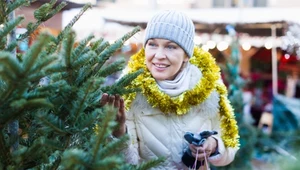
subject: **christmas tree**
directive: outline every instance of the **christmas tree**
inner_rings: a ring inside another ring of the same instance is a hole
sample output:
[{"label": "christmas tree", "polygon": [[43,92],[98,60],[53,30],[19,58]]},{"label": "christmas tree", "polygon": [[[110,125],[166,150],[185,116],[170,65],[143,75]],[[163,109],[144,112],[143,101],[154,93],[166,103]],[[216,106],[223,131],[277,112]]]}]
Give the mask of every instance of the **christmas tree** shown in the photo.
[{"label": "christmas tree", "polygon": [[24,5],[29,5],[33,1],[23,0],[9,2],[0,1],[0,22],[3,26],[0,30],[1,39],[0,46],[0,104],[0,169],[135,169],[148,169],[160,163],[163,159],[159,158],[133,166],[125,162],[121,153],[122,145],[128,139],[126,135],[118,140],[108,140],[111,133],[118,125],[115,121],[116,109],[109,106],[101,107],[99,101],[103,93],[116,94],[126,94],[139,89],[128,89],[127,85],[140,74],[143,70],[125,76],[109,87],[103,85],[105,77],[123,69],[125,64],[123,58],[110,65],[104,64],[112,55],[124,45],[122,44],[139,31],[139,26],[111,44],[102,38],[96,39],[91,35],[76,43],[76,35],[71,28],[84,12],[92,7],[87,3],[76,17],[56,36],[45,33],[40,34],[25,53],[16,53],[17,44],[29,36],[44,22],[53,16],[65,6],[65,1],[59,4],[54,0],[44,4],[34,12],[36,22],[27,24],[27,32],[15,37],[15,29],[25,18],[21,16],[14,16],[14,10]]},{"label": "christmas tree", "polygon": [[[299,126],[297,121],[295,121],[295,115],[292,115],[286,108],[281,108],[281,110],[273,110],[273,114],[277,120],[274,121],[273,130],[272,134],[267,134],[262,131],[262,129],[255,127],[245,120],[243,110],[244,105],[243,100],[243,89],[248,82],[240,76],[239,67],[240,54],[239,47],[239,39],[238,35],[235,31],[233,26],[229,25],[226,28],[233,41],[230,46],[231,50],[230,56],[227,57],[226,65],[221,65],[225,80],[228,84],[228,97],[234,109],[239,128],[240,142],[240,148],[237,153],[233,162],[224,167],[217,167],[218,170],[237,170],[241,169],[246,170],[251,170],[256,168],[252,161],[258,158],[263,167],[256,167],[259,169],[272,169],[276,168],[288,170],[299,169],[299,152],[298,154],[300,140],[299,135]],[[281,104],[277,100],[277,104],[273,102],[276,106]],[[289,112],[289,114],[285,113]]]},{"label": "christmas tree", "polygon": [[226,29],[228,33],[232,38],[232,42],[230,46],[231,51],[230,56],[226,57],[226,61],[225,65],[220,65],[222,69],[224,76],[224,80],[228,85],[228,97],[234,109],[235,114],[239,129],[240,143],[240,147],[233,162],[225,167],[219,167],[216,169],[233,170],[237,170],[241,169],[246,170],[251,170],[252,168],[251,161],[253,157],[253,154],[257,138],[257,132],[255,128],[250,124],[244,120],[243,111],[244,104],[243,102],[243,89],[247,81],[240,76],[239,64],[240,60],[239,42],[238,35],[232,25],[227,25]]}]

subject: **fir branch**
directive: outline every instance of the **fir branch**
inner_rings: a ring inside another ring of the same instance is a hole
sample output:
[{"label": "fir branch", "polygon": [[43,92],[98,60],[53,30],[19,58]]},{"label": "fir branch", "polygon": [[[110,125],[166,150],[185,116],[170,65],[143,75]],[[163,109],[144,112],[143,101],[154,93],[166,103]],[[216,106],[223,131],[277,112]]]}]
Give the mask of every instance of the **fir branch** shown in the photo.
[{"label": "fir branch", "polygon": [[[93,70],[97,67],[98,64],[94,64],[97,62],[97,57],[94,57],[90,59],[90,63],[80,70],[81,75],[77,82],[78,82],[78,85],[82,84],[84,82],[90,78],[91,77],[95,75],[97,73]],[[105,42],[101,44],[96,51],[97,56],[98,54],[99,49],[105,48],[109,45],[108,42]],[[92,48],[96,48],[95,46]]]},{"label": "fir branch", "polygon": [[98,54],[99,54],[106,48],[110,45],[109,42],[105,41],[106,42],[101,41],[103,42],[98,46],[100,47],[97,47],[96,52]]},{"label": "fir branch", "polygon": [[100,111],[100,109],[95,109],[95,110],[88,112],[90,113],[85,114],[81,114],[77,121],[79,124],[77,125],[78,129],[83,129],[91,127],[95,121],[95,120],[98,115]]},{"label": "fir branch", "polygon": [[15,58],[17,57],[12,56],[12,54],[8,52],[0,52],[0,76],[4,78],[6,77],[8,82],[14,81],[18,81],[16,79],[22,72],[22,68],[17,59]]},{"label": "fir branch", "polygon": [[85,83],[88,78],[87,79],[87,74],[90,74],[91,70],[91,67],[89,63],[87,63],[87,64],[80,68],[77,74],[76,81],[75,79],[76,85],[77,87],[81,86],[84,82]]},{"label": "fir branch", "polygon": [[19,152],[15,153],[15,157],[17,157],[20,159],[15,160],[16,164],[18,168],[16,169],[25,168],[23,169],[28,169],[33,168],[37,166],[42,162],[48,162],[44,160],[48,160],[48,157],[54,149],[62,150],[63,148],[59,146],[57,142],[54,142],[44,137],[40,137],[36,139],[31,146],[22,150],[19,150]]},{"label": "fir branch", "polygon": [[[43,72],[47,73],[48,72],[48,68],[52,67],[51,66],[51,64],[55,64],[58,58],[58,56],[54,54],[52,55],[48,55],[44,53],[45,51],[42,52],[45,54],[41,54],[41,59],[36,62],[36,63],[30,71],[30,74],[36,73],[41,70],[44,69],[46,70]],[[45,55],[44,57],[42,56]],[[51,73],[53,73],[52,71]]]},{"label": "fir branch", "polygon": [[0,39],[0,48],[1,52],[3,48],[4,50],[7,43],[7,37],[4,37]]},{"label": "fir branch", "polygon": [[42,163],[41,167],[38,168],[40,169],[46,169],[55,170],[59,169],[59,168],[61,161],[61,154],[63,154],[59,151],[55,151],[49,158],[50,160],[48,164],[44,164],[44,166]]},{"label": "fir branch", "polygon": [[73,46],[75,39],[74,40],[75,35],[74,35],[75,33],[71,31],[72,32],[69,32],[66,38],[63,42],[63,47],[62,54],[60,54],[64,57],[65,61],[65,64],[67,68],[68,71],[71,71],[72,67],[71,63],[72,63],[71,53],[73,48]]},{"label": "fir branch", "polygon": [[13,91],[15,87],[15,84],[11,83],[16,79],[13,75],[10,74],[12,73],[7,70],[0,67],[0,74],[2,78],[5,82],[6,83],[2,83],[6,85],[4,87],[3,85],[1,91],[2,93],[0,95],[1,96],[0,99],[0,105],[1,107],[6,100],[7,102],[7,99]]},{"label": "fir branch", "polygon": [[53,74],[51,77],[51,81],[54,82],[64,82],[62,84],[70,85],[68,84],[67,84],[66,80],[63,78],[63,74]]},{"label": "fir branch", "polygon": [[[117,94],[121,95],[126,94],[129,92],[132,92],[132,90],[126,90],[126,87],[139,75],[143,72],[143,69],[139,69],[138,71],[131,73],[129,73],[122,77],[111,86],[106,86],[101,88],[102,91],[109,94]],[[134,89],[137,90],[139,89]]]},{"label": "fir branch", "polygon": [[117,94],[122,95],[124,95],[136,92],[140,92],[141,90],[141,88],[133,88],[129,89],[118,87],[120,88],[118,88],[114,86],[115,87],[108,86],[104,86],[106,87],[101,87],[101,91],[104,93],[110,94],[113,95]]},{"label": "fir branch", "polygon": [[46,35],[48,34],[42,34],[39,38],[24,55],[23,69],[23,73],[21,74],[25,75],[29,72],[37,59],[44,48],[44,47],[49,41],[49,36]]},{"label": "fir branch", "polygon": [[30,36],[39,26],[41,23],[42,22],[38,21],[35,23],[29,22],[26,27],[27,31],[24,33],[19,35],[19,38],[18,36],[17,41],[21,41],[26,38]]},{"label": "fir branch", "polygon": [[8,14],[12,12],[18,8],[22,6],[29,6],[32,1],[32,0],[31,1],[31,2],[27,0],[15,0],[17,1],[12,1],[12,2],[11,4],[7,6],[6,14]]},{"label": "fir branch", "polygon": [[76,59],[76,57],[81,55],[83,52],[83,51],[87,46],[87,45],[94,37],[95,36],[91,35],[89,36],[83,40],[79,42],[79,44],[72,52],[72,58],[75,59]]},{"label": "fir branch", "polygon": [[113,63],[99,70],[99,72],[95,75],[101,77],[105,77],[112,74],[113,73],[120,71],[124,68],[125,64],[125,59],[120,59],[113,62]]},{"label": "fir branch", "polygon": [[57,38],[56,44],[59,44],[71,29],[73,26],[79,19],[83,14],[86,11],[93,6],[89,3],[88,3],[86,4],[85,4],[83,8],[81,10],[69,23],[59,34]]},{"label": "fir branch", "polygon": [[61,63],[56,63],[52,65],[47,68],[47,74],[55,73],[62,72],[66,71],[66,67],[65,66],[60,64]]},{"label": "fir branch", "polygon": [[[83,49],[82,54],[83,54],[87,53],[91,51],[96,52],[92,50],[89,48],[91,47],[87,47]],[[97,55],[96,54],[96,56],[97,56]]]},{"label": "fir branch", "polygon": [[[92,43],[91,44],[91,50],[96,51],[99,46],[103,43],[104,39],[105,38],[100,37],[102,38],[100,38],[96,41]],[[98,52],[97,54],[99,54]]]},{"label": "fir branch", "polygon": [[49,108],[54,107],[48,101],[43,98],[37,98],[28,100],[24,99],[14,100],[10,105],[10,107],[5,109],[5,112],[2,113],[2,115],[0,115],[0,124],[5,124],[13,120],[15,120],[19,118],[19,117],[23,115],[25,110],[31,110],[39,108]]},{"label": "fir branch", "polygon": [[[40,87],[38,88],[39,92],[48,92],[52,94],[48,96],[49,100],[53,105],[58,106],[52,108],[56,115],[57,114],[58,114],[60,110],[58,109],[62,109],[62,105],[65,101],[61,96],[61,95],[65,95],[71,91],[72,91],[72,86],[71,88],[69,84],[64,80],[61,80],[55,81],[52,79],[50,80],[54,82],[49,84],[50,85]],[[62,116],[66,116],[65,114]]]},{"label": "fir branch", "polygon": [[98,155],[97,154],[99,151],[101,144],[102,143],[104,143],[107,135],[111,134],[114,127],[116,127],[116,122],[112,121],[114,120],[117,113],[117,109],[112,107],[113,106],[105,106],[105,116],[101,122],[101,124],[98,124],[98,128],[96,141],[94,143],[92,154],[92,162],[95,162]]},{"label": "fir branch", "polygon": [[72,65],[72,68],[76,69],[81,67],[86,63],[91,60],[91,59],[96,57],[96,53],[93,51],[89,51],[89,52],[80,56],[79,57]]},{"label": "fir branch", "polygon": [[163,157],[157,157],[159,158],[148,160],[150,161],[143,162],[138,165],[136,165],[136,169],[139,170],[147,170],[153,167],[157,166],[162,163],[167,159]]},{"label": "fir branch", "polygon": [[7,6],[6,1],[2,0],[1,2],[0,0],[0,25],[6,22],[7,21],[7,17],[8,13],[7,15],[6,10]]},{"label": "fir branch", "polygon": [[56,52],[57,51],[59,51],[60,47],[61,46],[59,46],[55,43],[56,41],[56,37],[52,36],[54,35],[49,35],[50,37],[50,42],[46,45],[45,49],[46,48],[45,50],[47,54],[52,54]]},{"label": "fir branch", "polygon": [[[14,109],[19,111],[23,110],[27,109],[26,110],[30,109],[43,107],[46,108],[52,108],[53,106],[52,104],[48,102],[45,98],[34,98],[32,99],[23,99],[15,100],[9,105]],[[16,112],[18,111],[14,111]]]},{"label": "fir branch", "polygon": [[16,48],[18,45],[17,41],[14,41],[10,42],[7,46],[5,50],[4,48],[4,51],[13,52]]},{"label": "fir branch", "polygon": [[80,149],[76,149],[70,149],[65,151],[62,156],[62,165],[63,169],[92,169],[93,164],[92,166],[90,163],[90,157],[87,153]]},{"label": "fir branch", "polygon": [[123,149],[126,144],[126,143],[129,139],[129,136],[127,135],[123,135],[123,136],[119,138],[116,140],[112,140],[107,143],[99,152],[98,159],[103,159],[103,158],[115,155],[116,153],[120,153],[121,149]]},{"label": "fir branch", "polygon": [[52,79],[53,83],[50,83],[50,84],[46,86],[42,86],[36,89],[37,90],[40,92],[50,92],[54,91],[58,89],[60,89],[66,86],[68,86],[68,85],[65,80],[56,80],[52,78],[51,81]]},{"label": "fir branch", "polygon": [[94,70],[94,72],[98,72],[109,57],[123,46],[124,42],[128,40],[130,38],[141,29],[139,26],[137,26],[131,31],[126,34],[104,50],[100,53],[97,67]]},{"label": "fir branch", "polygon": [[49,96],[49,92],[47,91],[48,92],[44,92],[38,91],[38,87],[35,91],[29,92],[28,95],[27,93],[25,97],[28,99],[41,98],[47,98]]},{"label": "fir branch", "polygon": [[92,164],[93,166],[93,170],[103,169],[104,166],[105,168],[105,170],[115,169],[119,169],[120,166],[124,164],[124,163],[123,159],[118,156],[110,156],[112,157],[107,157],[100,160],[97,160],[96,164]]},{"label": "fir branch", "polygon": [[[51,2],[43,5],[37,10],[34,13],[35,18],[36,16],[37,22],[35,23],[29,22],[27,26],[26,25],[27,30],[25,33],[21,34],[20,35],[17,39],[18,41],[22,40],[26,38],[31,34],[45,21],[49,19],[59,12],[63,7],[67,5],[66,2],[61,2],[54,10],[52,9],[56,0],[51,0]],[[54,11],[51,11],[52,10]],[[39,12],[36,12],[37,11]]]},{"label": "fir branch", "polygon": [[65,128],[66,126],[63,120],[62,121],[59,117],[52,114],[42,113],[41,113],[37,115],[38,120],[40,121],[42,126],[43,126],[43,131],[48,132],[46,131],[51,131],[60,135],[67,135],[69,134],[66,130]]},{"label": "fir branch", "polygon": [[[58,13],[59,12],[66,6],[67,6],[67,3],[63,1],[59,4],[57,5],[56,5],[55,9],[50,11],[45,17],[46,18],[42,18],[44,19],[40,21],[44,21],[43,22],[48,20]],[[58,0],[53,0],[49,3],[51,3],[53,9],[53,6],[56,4],[54,3]]]},{"label": "fir branch", "polygon": [[40,79],[46,76],[47,76],[47,75],[44,70],[42,70],[34,74],[31,74],[26,77],[26,80],[27,82],[36,83],[40,81]]},{"label": "fir branch", "polygon": [[83,86],[84,88],[79,89],[78,95],[78,100],[74,100],[73,103],[74,103],[73,106],[74,106],[72,110],[71,109],[71,113],[74,113],[74,122],[72,123],[76,123],[78,118],[79,118],[81,112],[82,114],[86,107],[84,106],[86,102],[89,95],[89,93],[92,89],[94,81],[93,83],[92,79],[91,81],[89,81]]},{"label": "fir branch", "polygon": [[34,11],[34,18],[39,21],[45,21],[44,18],[46,18],[47,14],[51,9],[53,6],[51,3],[46,3],[42,5],[40,7]]},{"label": "fir branch", "polygon": [[6,138],[4,133],[3,132],[4,124],[0,124],[0,160],[1,160],[0,164],[0,168],[1,168],[1,164],[2,164],[2,168],[6,168],[9,164],[10,166],[12,162],[12,157],[10,153],[9,147],[7,145],[5,138]]},{"label": "fir branch", "polygon": [[105,78],[103,77],[94,77],[96,76],[89,77],[87,76],[91,75],[91,67],[93,67],[88,64],[87,63],[84,67],[80,68],[79,72],[75,81],[77,86],[81,86],[84,82],[88,81],[88,79],[93,79],[94,81],[97,80],[97,85],[99,86],[105,82]]},{"label": "fir branch", "polygon": [[24,17],[20,16],[19,15],[16,19],[12,20],[9,21],[5,23],[3,29],[0,30],[0,37],[6,37],[9,33],[10,35],[10,32],[24,20]]},{"label": "fir branch", "polygon": [[44,4],[34,11],[34,15],[35,19],[36,19],[41,22],[43,22],[51,18],[52,17],[66,6],[67,4],[66,2],[62,2],[58,5],[56,7],[54,10],[52,10],[54,6],[57,1],[58,0],[52,0],[48,3],[46,3]]}]

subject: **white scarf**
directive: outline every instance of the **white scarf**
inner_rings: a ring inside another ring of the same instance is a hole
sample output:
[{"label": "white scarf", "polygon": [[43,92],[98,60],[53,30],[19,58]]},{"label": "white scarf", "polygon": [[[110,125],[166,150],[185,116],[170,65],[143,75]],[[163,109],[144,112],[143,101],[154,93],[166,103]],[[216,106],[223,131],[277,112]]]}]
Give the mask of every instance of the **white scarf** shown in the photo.
[{"label": "white scarf", "polygon": [[190,80],[191,74],[191,66],[189,62],[188,62],[186,67],[176,76],[174,80],[166,80],[160,81],[158,80],[156,81],[160,90],[165,93],[172,97],[178,96],[179,95],[185,91],[189,89]]}]

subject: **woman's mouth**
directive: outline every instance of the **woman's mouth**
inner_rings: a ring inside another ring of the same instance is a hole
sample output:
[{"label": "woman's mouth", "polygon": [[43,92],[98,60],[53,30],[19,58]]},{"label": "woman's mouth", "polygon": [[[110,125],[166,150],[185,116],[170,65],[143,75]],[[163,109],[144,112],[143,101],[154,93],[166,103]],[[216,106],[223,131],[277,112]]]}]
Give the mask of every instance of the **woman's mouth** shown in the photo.
[{"label": "woman's mouth", "polygon": [[169,67],[169,65],[163,64],[156,64],[154,63],[153,65],[158,68],[165,68]]}]

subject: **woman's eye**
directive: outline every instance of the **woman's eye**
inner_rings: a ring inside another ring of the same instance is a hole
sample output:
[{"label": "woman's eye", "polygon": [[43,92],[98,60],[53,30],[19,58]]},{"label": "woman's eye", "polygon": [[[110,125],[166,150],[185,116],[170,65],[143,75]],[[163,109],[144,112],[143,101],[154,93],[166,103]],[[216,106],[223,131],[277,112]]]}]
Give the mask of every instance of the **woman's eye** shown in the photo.
[{"label": "woman's eye", "polygon": [[176,46],[172,45],[167,45],[166,48],[171,49],[176,49]]},{"label": "woman's eye", "polygon": [[149,42],[148,45],[151,46],[156,46],[156,44],[151,42]]}]

